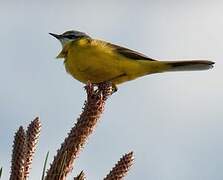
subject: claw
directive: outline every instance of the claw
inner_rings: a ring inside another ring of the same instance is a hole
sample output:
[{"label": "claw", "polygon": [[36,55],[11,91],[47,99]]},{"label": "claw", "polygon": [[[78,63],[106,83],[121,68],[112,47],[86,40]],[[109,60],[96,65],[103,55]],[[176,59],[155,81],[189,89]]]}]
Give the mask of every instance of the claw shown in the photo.
[{"label": "claw", "polygon": [[117,86],[114,84],[112,84],[112,94],[116,93],[118,90]]}]

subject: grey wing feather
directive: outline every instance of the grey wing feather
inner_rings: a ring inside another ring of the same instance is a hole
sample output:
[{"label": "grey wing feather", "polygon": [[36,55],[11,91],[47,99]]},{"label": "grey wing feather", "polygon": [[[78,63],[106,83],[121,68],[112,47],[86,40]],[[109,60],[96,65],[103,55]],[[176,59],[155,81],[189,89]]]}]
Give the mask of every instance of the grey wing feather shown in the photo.
[{"label": "grey wing feather", "polygon": [[143,54],[132,50],[124,47],[119,46],[114,44],[109,43],[107,44],[114,48],[114,50],[123,56],[124,56],[131,59],[136,60],[142,60],[157,61],[154,59],[150,58]]}]

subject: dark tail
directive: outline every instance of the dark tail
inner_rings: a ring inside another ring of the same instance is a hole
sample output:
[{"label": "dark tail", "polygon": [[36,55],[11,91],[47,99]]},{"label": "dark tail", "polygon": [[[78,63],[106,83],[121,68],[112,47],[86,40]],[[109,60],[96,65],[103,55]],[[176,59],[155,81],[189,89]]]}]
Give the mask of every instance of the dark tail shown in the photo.
[{"label": "dark tail", "polygon": [[215,63],[211,61],[203,60],[192,60],[188,61],[165,61],[164,63],[170,67],[165,71],[192,71],[201,70],[205,70],[213,68],[213,66]]}]

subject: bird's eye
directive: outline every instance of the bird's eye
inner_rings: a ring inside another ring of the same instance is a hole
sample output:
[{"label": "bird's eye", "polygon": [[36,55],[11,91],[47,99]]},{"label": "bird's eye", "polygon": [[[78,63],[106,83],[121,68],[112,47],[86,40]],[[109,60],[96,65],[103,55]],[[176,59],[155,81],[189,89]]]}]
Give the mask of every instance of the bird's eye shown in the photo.
[{"label": "bird's eye", "polygon": [[75,39],[77,37],[74,35],[66,35],[65,37],[69,39]]}]

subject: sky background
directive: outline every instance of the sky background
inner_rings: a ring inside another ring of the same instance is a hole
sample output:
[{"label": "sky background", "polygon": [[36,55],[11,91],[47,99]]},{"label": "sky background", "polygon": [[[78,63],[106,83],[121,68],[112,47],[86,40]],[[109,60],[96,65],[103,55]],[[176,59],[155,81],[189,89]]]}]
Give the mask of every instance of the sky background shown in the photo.
[{"label": "sky background", "polygon": [[79,115],[85,99],[85,94],[82,84],[75,80],[64,71],[63,61],[54,59],[62,47],[48,32],[59,33],[73,29],[86,32],[93,37],[105,40],[137,50],[153,58],[166,60],[185,59],[209,59],[216,62],[215,68],[209,71],[156,74],[138,79],[119,86],[119,90],[107,102],[105,111],[95,131],[90,137],[88,142],[76,162],[69,180],[83,169],[89,179],[102,179],[123,154],[133,150],[135,154],[135,164],[126,178],[130,180],[142,179],[165,180],[223,180],[223,155],[223,114],[222,110],[223,90],[223,34],[223,1],[217,0],[177,0],[141,0],[133,1],[121,0],[107,1],[101,0],[34,1],[22,0],[16,1],[0,0],[0,51],[1,55],[0,76],[0,122],[0,164],[3,168],[3,180],[8,179],[9,175],[12,145],[14,133],[20,125],[27,126],[36,116],[40,117],[42,124],[42,130],[31,173],[31,180],[39,180],[41,176],[45,154],[50,150],[50,163],[58,148]]}]

